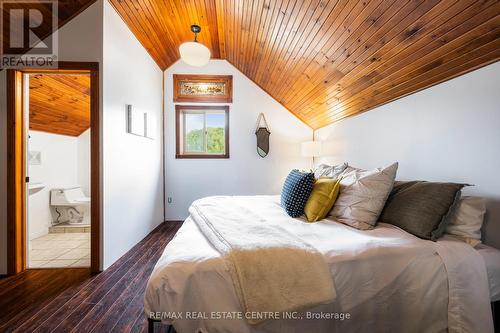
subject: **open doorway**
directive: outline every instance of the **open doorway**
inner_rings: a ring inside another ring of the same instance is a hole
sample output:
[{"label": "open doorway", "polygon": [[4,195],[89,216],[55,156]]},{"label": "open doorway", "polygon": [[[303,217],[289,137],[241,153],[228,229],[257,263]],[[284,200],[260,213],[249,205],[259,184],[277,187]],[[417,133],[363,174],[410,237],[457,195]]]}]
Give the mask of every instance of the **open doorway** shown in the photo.
[{"label": "open doorway", "polygon": [[8,121],[9,125],[8,142],[8,195],[8,274],[14,274],[30,269],[90,267],[93,272],[100,271],[100,194],[99,85],[98,63],[59,62],[57,69],[43,69],[7,70]]},{"label": "open doorway", "polygon": [[27,197],[26,195],[27,268],[90,267],[90,234],[91,228],[90,203],[90,73],[25,73],[23,81],[24,89],[24,112],[27,122],[26,153]]}]

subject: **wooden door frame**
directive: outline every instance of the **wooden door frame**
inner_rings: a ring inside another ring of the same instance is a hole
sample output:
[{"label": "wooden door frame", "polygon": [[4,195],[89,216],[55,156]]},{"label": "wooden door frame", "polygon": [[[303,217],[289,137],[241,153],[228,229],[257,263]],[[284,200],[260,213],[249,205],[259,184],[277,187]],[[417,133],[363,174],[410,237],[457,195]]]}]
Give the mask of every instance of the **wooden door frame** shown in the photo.
[{"label": "wooden door frame", "polygon": [[13,69],[7,70],[7,150],[8,154],[7,167],[7,274],[16,274],[26,270],[26,166],[25,162],[26,156],[26,127],[23,103],[23,73],[61,73],[90,74],[90,108],[91,118],[90,123],[91,135],[90,140],[91,154],[90,178],[91,184],[91,208],[90,212],[91,220],[91,272],[97,272],[101,271],[101,183],[100,112],[99,89],[99,62],[58,62],[56,68],[35,68]]}]

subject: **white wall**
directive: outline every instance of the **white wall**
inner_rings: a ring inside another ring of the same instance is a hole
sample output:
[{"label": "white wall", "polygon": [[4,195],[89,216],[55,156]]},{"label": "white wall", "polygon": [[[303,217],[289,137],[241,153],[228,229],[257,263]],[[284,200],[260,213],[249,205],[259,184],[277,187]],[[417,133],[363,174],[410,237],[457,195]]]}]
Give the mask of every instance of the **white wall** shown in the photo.
[{"label": "white wall", "polygon": [[[161,125],[162,99],[162,72],[115,11],[109,3],[104,1],[104,43],[102,80],[103,84],[103,132],[104,230],[104,268],[109,266],[163,221],[163,194]],[[147,111],[156,118],[156,138],[153,140],[126,133],[126,104],[131,104],[137,110]]]},{"label": "white wall", "polygon": [[488,199],[488,215],[486,219],[485,242],[500,248],[500,178],[497,174],[500,169],[500,62],[491,65],[377,108],[361,115],[346,119],[316,131],[316,138],[327,142],[329,157],[323,158],[319,161],[336,163],[346,161],[355,166],[370,168],[387,165],[394,161],[400,161],[397,179],[462,182],[476,185],[464,189],[464,194],[480,195]]},{"label": "white wall", "polygon": [[[87,61],[102,62],[102,14],[103,0],[98,0],[60,29],[58,30],[59,36],[59,48],[58,61]],[[6,124],[6,92],[5,71],[0,71],[0,179],[1,183],[0,190],[0,274],[6,274],[7,253],[6,246],[7,219],[6,212],[7,191],[6,184],[6,165],[7,161],[6,144],[7,137]]]},{"label": "white wall", "polygon": [[85,195],[90,197],[90,141],[90,127],[78,137],[77,144],[77,155],[78,165],[77,182],[82,188],[82,190]]},{"label": "white wall", "polygon": [[[165,135],[166,145],[165,149],[166,171],[166,198],[171,197],[172,203],[166,203],[166,212],[167,220],[184,220],[188,215],[188,206],[196,199],[211,195],[234,195],[279,194],[285,177],[292,168],[310,168],[310,160],[300,157],[300,142],[312,139],[312,130],[305,125],[229,63],[223,60],[212,60],[207,66],[196,68],[179,61],[165,71]],[[175,105],[173,101],[173,74],[193,74],[207,74],[233,75],[233,102],[230,106],[230,159],[175,159]],[[265,114],[271,130],[269,155],[263,159],[256,153],[256,138],[255,133],[257,117],[261,111]]]},{"label": "white wall", "polygon": [[48,233],[48,229],[52,220],[52,216],[50,210],[50,190],[53,188],[76,185],[78,181],[78,138],[72,136],[60,135],[35,131],[30,131],[29,148],[30,151],[39,151],[41,154],[41,165],[28,165],[28,173],[31,184],[41,182],[46,186],[40,191],[29,191],[28,202],[28,223],[29,239],[37,238]]}]

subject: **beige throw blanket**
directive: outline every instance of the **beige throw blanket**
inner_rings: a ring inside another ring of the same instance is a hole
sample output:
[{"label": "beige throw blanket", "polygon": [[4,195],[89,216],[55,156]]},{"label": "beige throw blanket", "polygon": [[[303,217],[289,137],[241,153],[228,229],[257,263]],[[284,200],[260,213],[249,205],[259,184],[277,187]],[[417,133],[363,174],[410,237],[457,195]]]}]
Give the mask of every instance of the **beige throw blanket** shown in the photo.
[{"label": "beige throw blanket", "polygon": [[[333,301],[335,297],[335,291],[331,274],[322,254],[287,230],[281,225],[256,214],[245,207],[245,202],[238,197],[208,197],[194,202],[189,210],[191,216],[204,235],[219,252],[226,258],[235,289],[245,313],[282,312],[304,309]],[[247,317],[250,323],[255,324],[263,321]]]}]

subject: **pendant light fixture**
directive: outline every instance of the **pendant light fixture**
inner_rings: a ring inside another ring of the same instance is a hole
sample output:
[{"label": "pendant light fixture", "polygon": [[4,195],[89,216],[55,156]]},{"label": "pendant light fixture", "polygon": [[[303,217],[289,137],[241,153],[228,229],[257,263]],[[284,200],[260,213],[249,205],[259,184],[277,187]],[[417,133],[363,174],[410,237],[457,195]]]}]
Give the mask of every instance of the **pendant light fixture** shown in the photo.
[{"label": "pendant light fixture", "polygon": [[186,42],[180,45],[179,50],[181,58],[184,62],[190,65],[200,67],[205,65],[209,62],[211,54],[209,49],[205,46],[197,41],[197,34],[201,31],[201,27],[197,25],[191,25],[191,30],[195,35],[194,42]]}]

